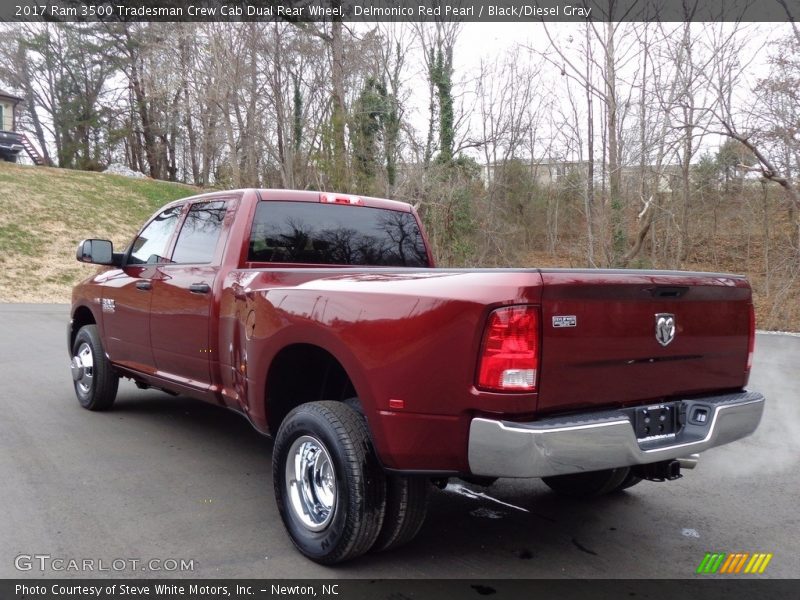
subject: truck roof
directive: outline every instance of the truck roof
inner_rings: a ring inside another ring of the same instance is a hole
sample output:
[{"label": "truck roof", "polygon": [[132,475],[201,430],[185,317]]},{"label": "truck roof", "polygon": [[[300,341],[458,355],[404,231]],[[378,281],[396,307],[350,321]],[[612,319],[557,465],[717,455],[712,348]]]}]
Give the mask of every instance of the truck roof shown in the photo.
[{"label": "truck roof", "polygon": [[260,201],[275,201],[326,202],[350,204],[406,212],[412,212],[412,206],[408,203],[381,198],[360,195],[335,192],[326,192],[310,190],[297,190],[262,188],[243,188],[241,189],[212,191],[180,199],[173,202],[166,206],[177,204],[190,200],[219,197],[232,194],[243,194],[249,192],[255,193]]},{"label": "truck roof", "polygon": [[280,200],[315,202],[320,202],[323,195],[327,197],[329,202],[342,199],[346,203],[351,203],[376,208],[380,208],[407,212],[411,212],[411,205],[407,203],[381,198],[360,195],[335,192],[325,192],[306,190],[264,189],[259,189],[257,192],[261,200],[269,201]]}]

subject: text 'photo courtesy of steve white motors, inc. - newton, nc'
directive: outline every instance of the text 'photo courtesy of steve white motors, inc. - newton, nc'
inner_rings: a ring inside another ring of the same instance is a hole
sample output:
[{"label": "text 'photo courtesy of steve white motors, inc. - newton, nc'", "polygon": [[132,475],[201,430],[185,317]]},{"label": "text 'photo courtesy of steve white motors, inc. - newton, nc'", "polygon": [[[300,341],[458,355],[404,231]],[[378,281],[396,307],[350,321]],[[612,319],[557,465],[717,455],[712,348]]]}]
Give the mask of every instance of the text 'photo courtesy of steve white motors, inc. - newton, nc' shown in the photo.
[{"label": "text 'photo courtesy of steve white motors, inc. - newton, nc'", "polygon": [[553,18],[591,18],[592,7],[568,3],[546,5],[513,3],[504,4],[464,3],[442,4],[429,3],[425,4],[401,3],[376,7],[373,3],[330,5],[324,2],[301,6],[288,2],[284,4],[263,5],[242,3],[232,4],[188,3],[178,6],[169,5],[159,6],[155,3],[144,5],[103,4],[74,6],[59,4],[45,4],[15,5],[14,16],[18,18],[53,18],[124,19],[139,18],[210,19],[247,18],[316,20],[333,19],[392,19],[396,18],[417,19],[441,18],[447,20],[492,18],[505,20]]},{"label": "text 'photo courtesy of steve white motors, inc. - newton, nc'", "polygon": [[61,582],[57,583],[31,584],[17,583],[14,587],[15,597],[30,599],[39,597],[86,598],[139,598],[152,597],[166,599],[183,597],[208,599],[277,596],[294,596],[306,598],[313,597],[337,596],[342,595],[346,586],[338,583],[326,583],[318,582],[298,584],[276,583],[263,581],[253,586],[250,582],[232,583],[204,582],[200,583],[176,582],[144,583],[140,582],[74,583]]}]

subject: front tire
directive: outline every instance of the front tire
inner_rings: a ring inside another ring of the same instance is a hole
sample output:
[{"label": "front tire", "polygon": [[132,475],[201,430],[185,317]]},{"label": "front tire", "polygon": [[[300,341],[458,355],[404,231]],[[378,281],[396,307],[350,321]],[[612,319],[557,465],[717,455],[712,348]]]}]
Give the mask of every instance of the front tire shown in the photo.
[{"label": "front tire", "polygon": [[71,363],[71,370],[76,395],[82,407],[94,411],[108,410],[112,407],[117,394],[119,379],[105,353],[99,333],[96,325],[86,325],[80,329],[73,344],[73,357]]},{"label": "front tire", "polygon": [[300,405],[288,414],[277,432],[273,453],[273,480],[277,505],[283,522],[292,541],[302,554],[320,564],[333,564],[357,557],[369,551],[381,531],[386,503],[386,478],[374,454],[365,422],[357,412],[341,402],[320,401]]}]

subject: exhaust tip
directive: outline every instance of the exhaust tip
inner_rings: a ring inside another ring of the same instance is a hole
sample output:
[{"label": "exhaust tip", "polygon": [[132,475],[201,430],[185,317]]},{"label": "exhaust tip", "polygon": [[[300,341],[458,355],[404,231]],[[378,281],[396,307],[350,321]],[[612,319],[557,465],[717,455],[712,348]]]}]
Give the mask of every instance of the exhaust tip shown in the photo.
[{"label": "exhaust tip", "polygon": [[685,457],[682,457],[677,459],[680,465],[681,469],[694,469],[697,465],[699,461],[699,454],[691,454]]}]

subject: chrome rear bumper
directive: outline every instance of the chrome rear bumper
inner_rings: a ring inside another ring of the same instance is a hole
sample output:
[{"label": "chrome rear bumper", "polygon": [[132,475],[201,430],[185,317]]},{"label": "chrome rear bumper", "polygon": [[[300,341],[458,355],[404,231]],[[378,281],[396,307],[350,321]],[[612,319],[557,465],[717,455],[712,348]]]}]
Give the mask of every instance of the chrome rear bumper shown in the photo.
[{"label": "chrome rear bumper", "polygon": [[[469,436],[469,465],[472,475],[495,477],[543,477],[650,463],[679,458],[746,437],[756,429],[763,413],[764,397],[753,391],[681,401],[686,421],[676,434],[665,437],[637,439],[629,414],[625,410],[603,411],[545,419],[529,423],[519,423],[479,418],[472,419]],[[691,416],[703,408],[706,412],[704,423],[693,422]]]}]

